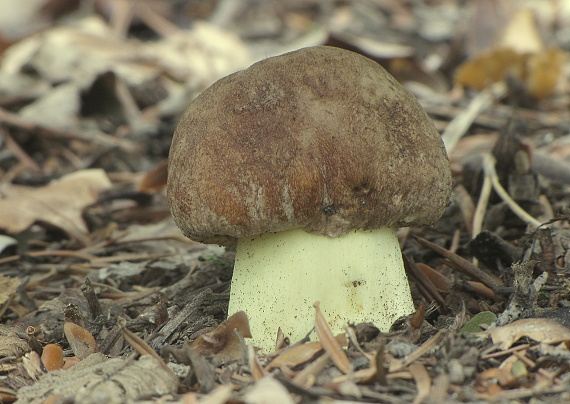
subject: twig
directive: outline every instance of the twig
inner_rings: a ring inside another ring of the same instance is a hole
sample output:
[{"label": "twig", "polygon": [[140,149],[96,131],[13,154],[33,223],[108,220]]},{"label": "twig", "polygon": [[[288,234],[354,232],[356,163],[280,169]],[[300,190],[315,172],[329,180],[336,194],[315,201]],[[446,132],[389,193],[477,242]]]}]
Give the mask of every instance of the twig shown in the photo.
[{"label": "twig", "polygon": [[483,169],[485,173],[485,177],[489,177],[494,190],[513,212],[517,216],[526,223],[531,225],[536,228],[540,227],[543,224],[529,214],[514,201],[500,183],[498,176],[495,170],[495,158],[490,154],[485,154],[483,157]]},{"label": "twig", "polygon": [[478,94],[464,111],[455,117],[447,126],[442,135],[443,140],[448,154],[452,154],[451,153],[461,138],[467,131],[477,116],[483,111],[489,107],[494,100],[502,98],[507,93],[507,85],[503,82],[499,82],[492,85],[492,86]]},{"label": "twig", "polygon": [[35,174],[39,174],[43,171],[40,166],[21,148],[17,142],[16,143],[5,128],[0,128],[0,133],[2,133],[6,144],[7,149],[22,163],[28,168],[32,170]]},{"label": "twig", "polygon": [[472,231],[472,239],[475,239],[477,235],[481,232],[483,222],[492,188],[492,183],[491,179],[489,175],[485,175],[484,180],[479,198],[473,218]]},{"label": "twig", "polygon": [[499,287],[499,285],[492,277],[470,262],[458,255],[453,253],[438,245],[427,240],[417,236],[413,236],[416,241],[422,245],[427,247],[439,254],[444,258],[444,262],[449,266],[465,274],[475,280],[478,280],[491,289],[496,293]]},{"label": "twig", "polygon": [[140,146],[133,142],[125,139],[121,139],[105,133],[96,131],[80,132],[70,132],[50,127],[24,119],[18,115],[0,107],[0,123],[4,123],[8,125],[23,129],[32,134],[42,134],[46,136],[58,139],[71,140],[79,140],[111,147],[116,147],[126,152],[133,153],[140,150]]},{"label": "twig", "polygon": [[448,330],[440,329],[437,333],[415,350],[408,355],[402,360],[396,361],[398,360],[393,361],[394,365],[390,369],[390,373],[394,373],[398,371],[402,370],[414,362],[435,347],[436,347],[446,334]]}]

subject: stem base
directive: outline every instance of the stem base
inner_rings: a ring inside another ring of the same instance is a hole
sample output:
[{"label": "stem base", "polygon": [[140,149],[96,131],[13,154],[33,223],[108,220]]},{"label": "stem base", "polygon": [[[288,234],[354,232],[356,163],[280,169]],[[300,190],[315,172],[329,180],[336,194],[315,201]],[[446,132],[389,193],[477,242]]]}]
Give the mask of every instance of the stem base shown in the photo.
[{"label": "stem base", "polygon": [[414,308],[395,230],[389,227],[371,231],[356,231],[335,239],[307,233],[302,230],[293,230],[240,239],[238,243],[230,296],[229,315],[244,309],[248,315],[254,344],[271,353],[274,347],[278,327],[295,342],[303,338],[313,328],[315,316],[313,302],[318,301],[334,333],[342,332],[342,326],[348,323],[372,322],[383,331],[387,331],[398,317],[412,313]]}]

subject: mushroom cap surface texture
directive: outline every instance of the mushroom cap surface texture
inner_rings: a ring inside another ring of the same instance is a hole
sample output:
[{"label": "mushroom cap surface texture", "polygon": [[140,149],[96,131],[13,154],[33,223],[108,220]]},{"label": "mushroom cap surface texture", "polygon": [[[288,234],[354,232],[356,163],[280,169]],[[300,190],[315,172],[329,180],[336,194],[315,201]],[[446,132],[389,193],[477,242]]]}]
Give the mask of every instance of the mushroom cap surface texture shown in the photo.
[{"label": "mushroom cap surface texture", "polygon": [[359,54],[337,48],[320,46],[302,49],[258,62],[246,69],[220,79],[194,100],[182,117],[175,132],[169,155],[168,198],[174,220],[186,236],[196,241],[234,246],[238,238],[299,228],[311,233],[337,237],[352,231],[429,224],[435,221],[442,215],[451,194],[451,174],[448,158],[440,135],[416,99],[376,62]]}]

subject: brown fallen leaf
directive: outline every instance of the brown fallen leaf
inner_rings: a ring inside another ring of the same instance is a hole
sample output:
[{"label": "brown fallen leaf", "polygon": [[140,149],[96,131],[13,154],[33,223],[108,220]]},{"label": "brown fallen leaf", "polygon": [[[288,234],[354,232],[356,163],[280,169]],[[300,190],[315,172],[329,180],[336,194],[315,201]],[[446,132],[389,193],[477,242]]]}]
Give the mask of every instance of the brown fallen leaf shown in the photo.
[{"label": "brown fallen leaf", "polygon": [[41,357],[41,360],[43,364],[47,371],[62,369],[64,364],[64,360],[63,351],[61,347],[55,344],[49,344],[44,347]]},{"label": "brown fallen leaf", "polygon": [[63,368],[61,369],[65,370],[70,368],[77,364],[81,361],[78,357],[74,356],[73,357],[65,358]]},{"label": "brown fallen leaf", "polygon": [[293,377],[292,382],[307,389],[313,386],[317,380],[317,376],[324,370],[327,365],[329,361],[330,357],[327,353],[325,353],[303,368],[298,374]]},{"label": "brown fallen leaf", "polygon": [[306,362],[315,356],[318,352],[322,350],[322,346],[320,342],[316,341],[313,341],[302,344],[293,346],[283,351],[277,356],[267,365],[266,370],[269,371],[276,368],[280,368],[284,366],[289,367],[294,367]]},{"label": "brown fallen leaf", "polygon": [[254,345],[248,344],[248,361],[250,370],[253,378],[256,382],[262,379],[269,374],[264,370],[259,361],[255,353]]},{"label": "brown fallen leaf", "polygon": [[110,188],[111,183],[105,172],[100,169],[90,169],[73,172],[45,186],[38,188],[33,188],[17,186],[12,186],[3,189],[4,199],[0,199],[0,228],[4,229],[10,233],[20,233],[36,222],[43,222],[61,229],[77,240],[84,244],[88,244],[87,227],[82,217],[82,212],[85,207],[95,202],[101,192]]},{"label": "brown fallen leaf", "polygon": [[546,49],[537,25],[535,13],[529,9],[523,9],[515,14],[503,32],[499,40],[491,50],[467,61],[458,68],[455,79],[457,83],[481,90],[491,84],[502,80],[513,79],[517,80],[528,94],[537,99],[543,99],[554,93],[563,81],[564,76],[563,72],[567,54],[561,49],[554,48]]},{"label": "brown fallen leaf", "polygon": [[523,337],[527,337],[539,342],[549,344],[553,344],[565,341],[570,341],[570,329],[566,327],[554,320],[538,318],[530,318],[516,321],[512,323],[485,331],[485,334],[489,335],[494,343],[499,345],[501,349],[508,349],[514,342]]},{"label": "brown fallen leaf", "polygon": [[333,362],[343,373],[348,374],[352,368],[350,361],[348,357],[338,341],[333,335],[331,330],[320,308],[320,303],[315,301],[314,305],[316,312],[315,329],[323,348],[330,356]]},{"label": "brown fallen leaf", "polygon": [[546,98],[555,92],[563,74],[563,69],[567,54],[559,49],[546,49],[534,54],[522,54],[508,48],[497,48],[463,64],[458,70],[455,79],[457,83],[480,90],[492,84],[508,78],[513,78],[520,82],[528,94],[538,99]]},{"label": "brown fallen leaf", "polygon": [[203,355],[214,355],[215,362],[224,362],[241,358],[243,355],[241,341],[234,331],[237,330],[243,337],[248,338],[252,337],[247,316],[245,312],[241,311],[234,314],[225,321],[221,323],[216,329],[208,333],[202,335],[192,342],[191,347],[195,349]]},{"label": "brown fallen leaf", "polygon": [[447,291],[452,286],[453,282],[448,277],[444,275],[440,272],[427,265],[423,263],[416,263],[417,267],[423,272],[439,291]]},{"label": "brown fallen leaf", "polygon": [[356,383],[369,383],[375,381],[384,386],[387,385],[387,374],[388,370],[386,365],[386,361],[384,345],[382,345],[375,353],[371,360],[369,362],[369,366],[363,369],[357,370],[352,373],[347,375],[343,375],[333,379],[333,383],[340,383],[347,380],[352,380]]},{"label": "brown fallen leaf", "polygon": [[65,323],[64,321],[64,334],[70,346],[76,357],[83,360],[93,353],[99,352],[97,344],[92,334],[88,330],[83,327],[84,323],[83,318],[80,313],[77,306],[70,304],[64,310]]},{"label": "brown fallen leaf", "polygon": [[81,360],[83,360],[91,354],[99,351],[95,340],[92,334],[84,328],[71,322],[64,322],[64,333],[69,344],[75,355]]}]

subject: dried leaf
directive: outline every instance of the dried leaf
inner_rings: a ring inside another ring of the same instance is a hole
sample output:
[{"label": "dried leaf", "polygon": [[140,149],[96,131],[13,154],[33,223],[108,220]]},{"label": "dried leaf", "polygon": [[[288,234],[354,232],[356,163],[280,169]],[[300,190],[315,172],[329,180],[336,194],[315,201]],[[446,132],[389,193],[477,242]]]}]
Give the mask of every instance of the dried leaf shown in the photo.
[{"label": "dried leaf", "polygon": [[414,236],[414,239],[424,246],[428,247],[444,257],[446,260],[446,265],[458,270],[475,279],[480,281],[490,288],[493,289],[497,288],[500,281],[493,278],[491,276],[469,261],[458,255],[436,244],[422,238]]},{"label": "dried leaf", "polygon": [[536,53],[544,50],[544,44],[539,31],[536,21],[536,17],[534,11],[530,9],[520,9],[512,18],[504,30],[497,44],[501,47],[512,49],[520,53]]},{"label": "dried leaf", "polygon": [[81,361],[90,355],[99,351],[97,344],[92,334],[84,328],[70,321],[66,321],[64,324],[64,333],[68,342],[74,353]]},{"label": "dried leaf", "polygon": [[505,48],[496,48],[462,64],[457,71],[455,78],[456,82],[465,86],[481,90],[492,84],[510,77],[522,81],[524,76],[525,56],[511,49]]},{"label": "dried leaf", "polygon": [[21,280],[0,274],[0,306],[10,301],[12,297],[16,293],[17,289],[21,283]]},{"label": "dried leaf", "polygon": [[410,325],[413,331],[414,330],[419,330],[423,323],[425,319],[426,314],[426,310],[427,310],[425,302],[421,301],[423,302],[420,302],[416,311],[412,317],[410,321]]},{"label": "dried leaf", "polygon": [[126,328],[126,321],[123,317],[118,317],[117,323],[125,340],[140,354],[144,356],[145,355],[151,356],[156,359],[167,372],[173,372],[168,368],[167,364],[161,356],[154,350],[140,337]]},{"label": "dried leaf", "polygon": [[250,370],[254,380],[258,381],[262,379],[267,376],[267,372],[261,366],[255,352],[253,345],[249,344],[248,347],[248,359]]},{"label": "dried leaf", "polygon": [[293,346],[283,351],[277,356],[267,365],[266,370],[269,371],[275,368],[281,368],[282,366],[293,367],[297,366],[308,361],[315,356],[318,352],[322,350],[322,346],[320,342],[316,341]]},{"label": "dried leaf", "polygon": [[384,386],[387,385],[387,376],[388,370],[386,365],[386,361],[384,345],[382,345],[376,352],[373,357],[369,362],[369,367],[355,371],[350,374],[340,376],[332,380],[335,383],[340,383],[347,380],[352,380],[357,383],[369,383],[375,381]]},{"label": "dried leaf", "polygon": [[[41,361],[40,357],[36,351],[30,351],[23,356],[21,363],[24,371],[30,379],[34,380],[38,380],[41,376],[45,374],[45,370],[41,367]],[[20,390],[18,393],[20,399]]]},{"label": "dried leaf", "polygon": [[202,335],[195,340],[190,346],[204,355],[215,355],[215,361],[222,362],[237,359],[243,357],[241,341],[233,330],[237,330],[244,338],[252,338],[247,316],[243,310],[234,314],[225,321],[221,323],[216,329],[211,332]]},{"label": "dried leaf", "polygon": [[46,398],[54,394],[61,394],[64,398],[61,402],[71,402],[82,403],[93,402],[94,397],[100,398],[96,402],[110,402],[102,398],[110,398],[110,401],[123,403],[134,402],[153,396],[161,396],[175,393],[178,388],[178,378],[173,374],[163,369],[156,359],[146,355],[137,360],[127,360],[120,358],[108,358],[99,353],[90,356],[77,365],[65,371],[50,372],[43,375],[36,383],[21,388],[18,392],[18,399],[23,403],[41,402],[41,399]]},{"label": "dried leaf", "polygon": [[416,383],[417,390],[418,392],[412,404],[419,404],[423,402],[426,397],[428,397],[431,389],[431,379],[424,365],[417,363],[415,363],[410,365],[408,369],[412,375]]},{"label": "dried leaf", "polygon": [[259,380],[249,392],[244,396],[244,402],[251,404],[265,404],[269,403],[276,404],[294,404],[293,400],[283,385],[271,377],[264,377],[263,379]]},{"label": "dried leaf", "polygon": [[308,388],[312,387],[316,380],[318,375],[327,365],[329,361],[330,357],[326,352],[324,354],[306,366],[292,379],[293,383]]},{"label": "dried leaf", "polygon": [[75,356],[67,358],[65,358],[64,361],[63,369],[65,370],[70,368],[79,363],[80,361],[80,359]]},{"label": "dried leaf", "polygon": [[511,379],[511,375],[508,369],[500,368],[491,368],[485,370],[478,375],[477,378],[479,382],[490,380],[497,380],[498,384],[502,386],[506,385]]},{"label": "dried leaf", "polygon": [[335,339],[329,326],[321,311],[319,302],[315,302],[314,305],[316,312],[315,328],[320,341],[325,351],[330,355],[333,362],[343,373],[348,374],[352,369],[350,361],[342,348],[340,343]]},{"label": "dried leaf", "polygon": [[230,399],[232,392],[232,384],[225,384],[217,387],[215,390],[204,397],[198,402],[201,404],[224,404]]},{"label": "dried leaf", "polygon": [[0,235],[0,253],[1,253],[7,248],[14,245],[17,245],[17,240],[11,237],[4,235]]},{"label": "dried leaf", "polygon": [[448,330],[440,329],[437,333],[430,338],[414,351],[408,355],[403,359],[392,360],[390,363],[389,372],[392,373],[400,371],[417,360],[432,349],[437,346],[446,334]]},{"label": "dried leaf", "polygon": [[471,291],[482,297],[486,299],[492,300],[496,300],[496,296],[494,292],[489,288],[480,282],[472,281],[467,281],[467,284],[471,287]]},{"label": "dried leaf", "polygon": [[82,212],[85,207],[95,202],[102,191],[110,189],[111,183],[105,172],[99,168],[78,171],[62,177],[46,186],[38,188],[31,188],[16,186],[12,186],[4,190],[5,198],[0,200],[0,227],[11,233],[17,233],[23,231],[35,222],[43,222],[59,228],[81,241],[87,243],[86,235],[87,227],[82,217]]},{"label": "dried leaf", "polygon": [[567,54],[559,49],[547,49],[535,54],[522,54],[507,48],[497,48],[461,65],[457,71],[455,79],[459,84],[481,90],[493,83],[508,79],[515,79],[523,85],[527,93],[538,99],[545,98],[551,95],[556,89],[563,75],[563,69]]},{"label": "dried leaf", "polygon": [[12,357],[19,358],[31,350],[30,346],[26,340],[20,337],[15,328],[0,324],[0,359],[5,358]]},{"label": "dried leaf", "polygon": [[490,325],[492,323],[497,320],[497,316],[493,313],[489,311],[484,311],[477,314],[470,320],[460,329],[460,333],[472,333],[481,332],[485,331],[479,326],[482,324]]},{"label": "dried leaf", "polygon": [[528,337],[536,341],[548,344],[553,344],[565,341],[570,341],[570,329],[562,325],[555,320],[536,318],[518,320],[509,324],[485,331],[492,339],[493,343],[498,344],[501,349],[508,349],[514,342],[523,337]]},{"label": "dried leaf", "polygon": [[468,61],[459,68],[456,75],[456,81],[460,84],[481,90],[492,83],[508,79],[514,79],[521,83],[527,93],[538,99],[546,98],[552,94],[563,77],[563,69],[566,53],[559,49],[545,49],[543,40],[539,32],[535,12],[529,9],[521,9],[511,20],[503,32],[499,40],[491,50]]},{"label": "dried leaf", "polygon": [[567,59],[567,53],[559,49],[548,49],[530,56],[528,60],[528,68],[529,72],[526,79],[525,87],[529,94],[538,99],[546,98],[552,94],[556,89],[563,74],[565,63]]},{"label": "dried leaf", "polygon": [[427,265],[423,263],[416,263],[417,267],[423,272],[439,291],[447,291],[451,286],[453,282],[447,277],[440,272]]},{"label": "dried leaf", "polygon": [[41,357],[41,360],[43,364],[47,371],[62,369],[64,364],[64,360],[63,351],[61,347],[55,344],[49,344],[44,347]]}]

